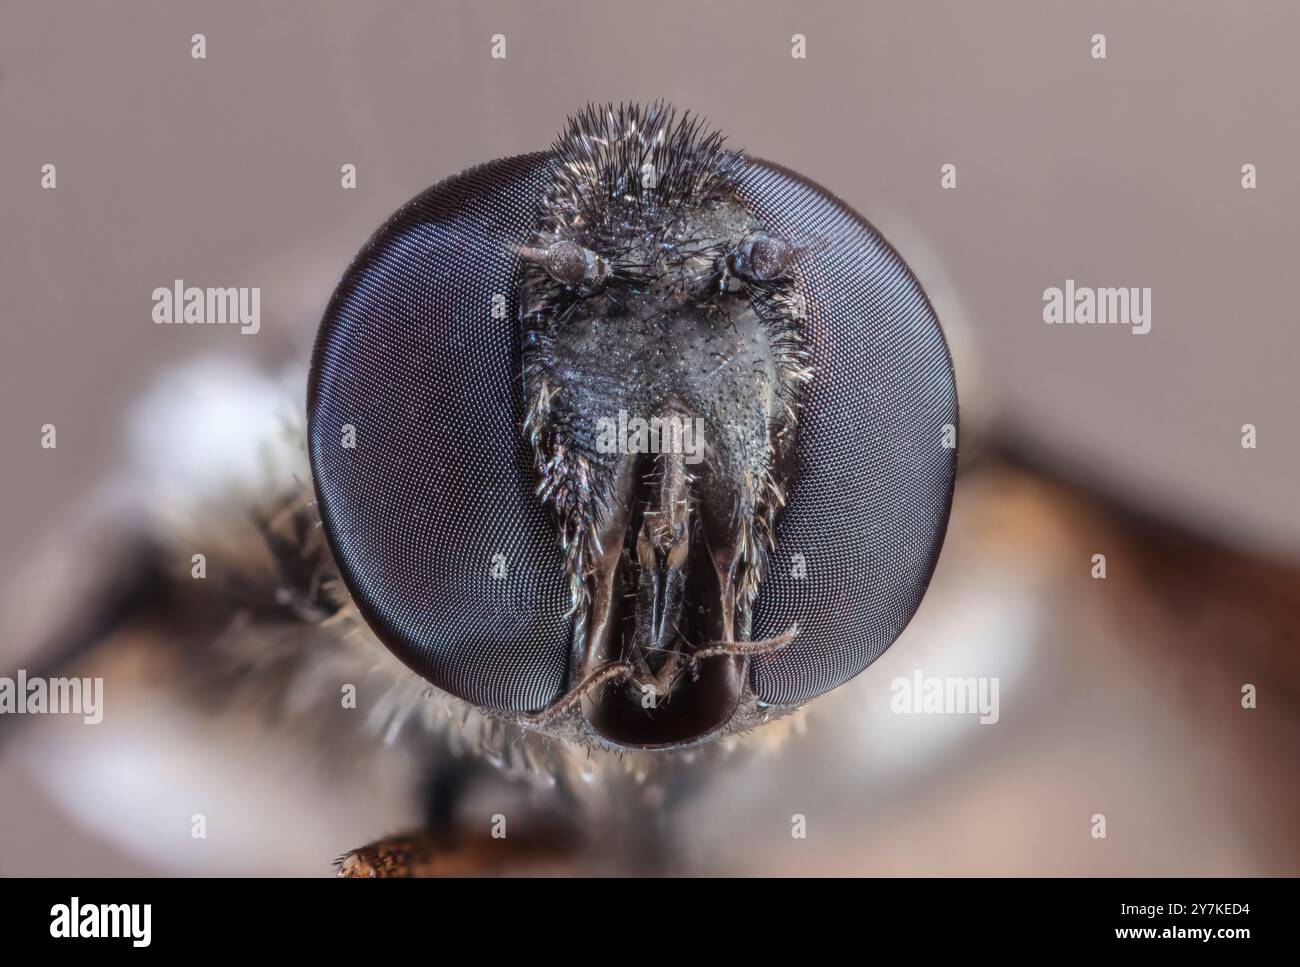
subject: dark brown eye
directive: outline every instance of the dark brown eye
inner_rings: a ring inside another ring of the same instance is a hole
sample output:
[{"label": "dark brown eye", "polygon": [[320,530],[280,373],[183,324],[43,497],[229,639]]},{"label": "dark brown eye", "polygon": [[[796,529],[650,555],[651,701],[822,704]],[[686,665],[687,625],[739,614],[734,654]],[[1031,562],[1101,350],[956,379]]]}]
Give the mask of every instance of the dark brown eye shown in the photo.
[{"label": "dark brown eye", "polygon": [[[957,404],[952,368],[938,320],[911,271],[869,224],[826,192],[785,170],[747,159],[664,107],[606,106],[578,114],[550,151],[485,164],[418,195],[367,244],[336,290],[320,330],[309,390],[309,449],[324,528],[357,605],[387,646],[434,685],[481,707],[562,735],[620,747],[676,747],[749,725],[837,686],[861,671],[898,637],[921,601],[942,544],[954,481]],[[762,287],[700,285],[700,263],[727,251],[728,269]],[[538,242],[563,236],[590,238],[609,261],[573,241]],[[635,191],[644,157],[659,177]],[[599,291],[581,283],[607,277]]]}]

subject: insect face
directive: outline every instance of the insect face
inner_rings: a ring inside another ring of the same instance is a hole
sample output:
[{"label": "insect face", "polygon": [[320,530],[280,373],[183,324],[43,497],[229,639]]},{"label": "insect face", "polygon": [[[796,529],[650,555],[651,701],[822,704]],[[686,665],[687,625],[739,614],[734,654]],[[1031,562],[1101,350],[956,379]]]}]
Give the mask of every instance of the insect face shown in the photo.
[{"label": "insect face", "polygon": [[[569,681],[601,684],[582,697],[584,721],[605,739],[623,744],[664,745],[698,738],[724,726],[736,711],[747,681],[752,613],[776,512],[785,497],[788,450],[796,430],[799,388],[812,376],[792,312],[794,289],[788,258],[737,196],[731,171],[739,161],[714,138],[698,139],[694,127],[662,111],[587,112],[574,119],[554,149],[562,174],[544,197],[536,243],[525,250],[519,300],[526,337],[523,364],[528,437],[534,450],[542,497],[554,510],[576,614]],[[631,440],[608,429],[626,424],[629,415],[647,430]],[[682,437],[698,425],[695,451],[686,453]]]},{"label": "insect face", "polygon": [[[928,580],[946,520],[955,457],[939,430],[956,419],[950,364],[934,315],[905,267],[865,224],[815,187],[728,150],[696,121],[658,105],[591,108],[574,117],[548,153],[493,163],[425,193],[380,231],[341,284],[321,329],[310,392],[311,448],[323,520],[356,601],[386,644],[435,684],[469,701],[563,736],[625,747],[674,748],[749,725],[855,675],[902,630]],[[340,449],[336,428],[351,419],[357,444]]]}]

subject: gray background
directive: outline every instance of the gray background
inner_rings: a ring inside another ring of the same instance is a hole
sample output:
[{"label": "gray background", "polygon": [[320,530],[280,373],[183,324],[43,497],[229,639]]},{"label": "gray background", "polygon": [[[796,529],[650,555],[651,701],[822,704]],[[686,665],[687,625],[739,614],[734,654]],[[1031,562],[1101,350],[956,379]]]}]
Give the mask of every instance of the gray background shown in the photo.
[{"label": "gray background", "polygon": [[[216,352],[283,360],[303,356],[332,285],[366,237],[397,206],[433,182],[480,161],[545,147],[570,111],[589,101],[662,98],[707,115],[735,145],[798,170],[849,201],[896,245],[931,293],[958,355],[967,425],[991,425],[1141,505],[1233,542],[1300,559],[1297,319],[1294,297],[1300,132],[1295,122],[1300,7],[1292,3],[931,3],[605,2],[576,3],[6,3],[0,10],[0,431],[5,462],[0,517],[0,584],[14,578],[44,534],[79,507],[121,457],[123,412],[152,376],[173,363]],[[1043,290],[1072,277],[1083,285],[1152,287],[1153,332],[1137,338],[1120,327],[1047,327],[1041,320]],[[198,286],[261,286],[263,332],[250,338],[229,327],[154,326],[150,292],[179,278]],[[10,784],[0,813],[45,822]],[[340,190],[339,167],[349,161],[360,169],[357,191]],[[58,424],[58,451],[39,449],[40,425]],[[958,164],[958,189],[939,189],[940,165]],[[1240,426],[1259,426],[1259,450],[1240,449]],[[1241,190],[1240,166],[1258,165],[1259,189]],[[207,34],[207,60],[190,59],[190,35]],[[40,189],[40,166],[58,165],[58,189]],[[1089,57],[1092,33],[1107,34],[1108,59]],[[489,58],[490,36],[507,35],[508,59]],[[791,59],[790,36],[807,35],[808,59]],[[25,642],[7,640],[0,655],[20,654]]]},{"label": "gray background", "polygon": [[[338,274],[380,219],[424,187],[471,164],[547,145],[569,111],[590,100],[663,98],[704,113],[739,146],[797,169],[842,196],[872,220],[914,265],[951,328],[967,327],[991,393],[978,403],[1062,458],[1102,476],[1137,499],[1237,537],[1300,553],[1294,360],[1300,344],[1293,293],[1300,131],[1295,123],[1297,6],[1288,3],[665,3],[212,4],[7,3],[0,13],[0,285],[4,294],[0,434],[6,450],[0,576],[10,575],[47,522],[77,503],[116,456],[122,409],[150,373],[179,358],[215,351],[267,354],[301,346]],[[222,328],[154,327],[149,293],[177,277],[193,284],[262,286],[264,333],[252,338]],[[1154,330],[1141,338],[1116,329],[1048,327],[1041,320],[1043,289],[1072,277],[1081,284],[1152,287]],[[44,422],[60,427],[57,455],[34,449]],[[1237,438],[1243,422],[1259,425],[1260,449],[1243,452]],[[43,192],[38,172],[45,161],[58,164],[59,188]],[[358,164],[358,190],[339,189],[339,166]],[[958,164],[958,189],[939,190],[939,167]],[[1239,187],[1241,163],[1258,165],[1259,189]],[[508,58],[488,57],[491,34],[507,34]],[[207,34],[208,59],[190,59],[192,33]],[[808,36],[807,60],[790,58],[790,34]],[[1089,37],[1107,34],[1108,60],[1092,60]]]}]

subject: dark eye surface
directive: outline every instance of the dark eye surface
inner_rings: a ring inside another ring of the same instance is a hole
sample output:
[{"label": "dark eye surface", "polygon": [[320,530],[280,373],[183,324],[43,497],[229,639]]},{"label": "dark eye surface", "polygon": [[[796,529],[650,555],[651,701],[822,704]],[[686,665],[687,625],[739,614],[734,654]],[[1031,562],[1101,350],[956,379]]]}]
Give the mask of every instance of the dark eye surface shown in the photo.
[{"label": "dark eye surface", "polygon": [[570,600],[551,523],[534,494],[532,459],[520,434],[519,353],[513,291],[518,259],[509,246],[528,237],[547,162],[541,154],[491,163],[434,187],[404,206],[370,241],[341,281],[321,326],[309,389],[309,446],[323,523],[353,598],[377,634],[403,661],[438,687],[484,708],[512,711],[536,710],[561,693],[566,680]]},{"label": "dark eye surface", "polygon": [[[357,605],[385,644],[434,685],[486,709],[535,712],[574,688],[571,599],[554,521],[536,490],[539,477],[528,445],[521,361],[526,333],[517,311],[521,258],[535,232],[538,199],[549,179],[548,153],[493,162],[430,189],[401,209],[367,244],[340,284],[322,322],[309,389],[309,446],[324,527]],[[774,238],[794,240],[793,252],[758,252],[781,273],[793,272],[804,309],[804,338],[814,373],[802,404],[788,495],[754,608],[751,640],[773,639],[797,624],[794,643],[753,658],[746,673],[754,697],[773,706],[803,702],[855,676],[895,640],[916,610],[933,570],[946,526],[955,470],[955,433],[957,404],[951,364],[938,322],[919,285],[897,254],[855,213],[816,186],[764,162],[744,161],[735,173],[737,196]]]},{"label": "dark eye surface", "polygon": [[754,659],[751,675],[756,696],[773,705],[799,704],[842,684],[877,658],[899,635],[917,609],[933,572],[946,530],[956,466],[957,395],[949,354],[936,316],[913,274],[883,238],[844,204],[796,175],[761,163],[751,163],[740,176],[741,194],[774,233],[817,240],[796,261],[807,307],[806,336],[816,377],[810,384],[801,417],[793,483],[755,611],[755,639],[770,637],[797,622],[801,633],[788,648]]}]

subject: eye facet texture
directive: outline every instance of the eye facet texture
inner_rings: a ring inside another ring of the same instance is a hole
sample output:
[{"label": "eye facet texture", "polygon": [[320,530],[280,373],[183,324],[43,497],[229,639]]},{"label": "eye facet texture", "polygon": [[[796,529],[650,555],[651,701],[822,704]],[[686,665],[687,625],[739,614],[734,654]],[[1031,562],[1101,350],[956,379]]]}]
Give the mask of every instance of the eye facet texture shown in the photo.
[{"label": "eye facet texture", "polygon": [[[484,708],[513,711],[538,710],[565,688],[570,630],[569,597],[551,521],[534,494],[533,457],[521,435],[522,404],[514,292],[519,259],[513,248],[529,237],[547,170],[545,154],[491,162],[428,189],[397,212],[366,245],[338,287],[321,326],[309,389],[309,448],[324,525],[353,598],[377,634],[407,665],[444,690]],[[344,425],[355,426],[355,448],[341,446]]]},{"label": "eye facet texture", "polygon": [[757,697],[773,706],[804,702],[847,681],[876,659],[897,638],[918,607],[936,563],[946,529],[955,474],[956,448],[943,446],[945,425],[957,428],[957,396],[950,358],[936,315],[908,267],[876,231],[841,202],[791,172],[753,161],[740,176],[741,195],[773,232],[807,243],[795,266],[807,304],[805,337],[815,372],[800,417],[793,482],[756,607],[753,637],[762,640],[798,623],[799,635],[788,648],[755,658],[750,677]]},{"label": "eye facet texture", "polygon": [[[568,689],[572,616],[555,528],[535,492],[534,460],[523,437],[520,325],[515,302],[521,246],[533,235],[539,197],[549,178],[548,153],[492,162],[430,188],[396,213],[367,244],[338,286],[320,329],[309,389],[309,448],[324,527],[354,599],[377,635],[407,664],[436,686],[483,708],[515,712],[538,710]],[[751,683],[758,699],[778,705],[803,702],[852,678],[893,642],[919,605],[942,543],[952,492],[956,450],[942,445],[945,424],[957,425],[957,401],[950,359],[935,315],[910,270],[876,232],[843,204],[790,172],[751,159],[739,173],[740,195],[771,231],[800,247],[791,264],[807,304],[807,341],[815,371],[800,418],[788,507],[778,519],[776,544],[756,607],[753,638],[775,637],[797,622],[795,643],[752,662]]]}]

